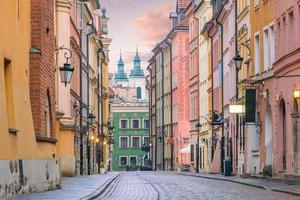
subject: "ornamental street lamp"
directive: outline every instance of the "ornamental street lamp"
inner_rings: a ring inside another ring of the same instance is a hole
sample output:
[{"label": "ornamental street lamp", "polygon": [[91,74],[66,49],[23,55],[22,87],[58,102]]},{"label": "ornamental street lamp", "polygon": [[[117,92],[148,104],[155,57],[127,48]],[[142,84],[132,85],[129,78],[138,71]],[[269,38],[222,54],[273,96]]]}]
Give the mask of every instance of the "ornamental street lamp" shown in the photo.
[{"label": "ornamental street lamp", "polygon": [[93,113],[89,113],[88,116],[88,118],[89,124],[93,124],[95,120],[96,116],[93,115]]},{"label": "ornamental street lamp", "polygon": [[240,71],[243,63],[244,58],[242,57],[238,54],[238,55],[234,57],[234,59],[237,71]]},{"label": "ornamental street lamp", "polygon": [[61,80],[61,82],[65,84],[65,86],[70,83],[74,70],[74,69],[68,61],[72,57],[72,53],[70,49],[63,47],[59,47],[61,48],[56,49],[56,51],[61,51],[63,50],[68,51],[64,53],[64,57],[66,58],[66,61],[62,67],[59,67],[60,74]]},{"label": "ornamental street lamp", "polygon": [[199,138],[200,134],[200,130],[202,126],[199,121],[195,126],[197,130],[197,138],[196,153],[196,172],[199,173],[199,149],[200,143]]}]

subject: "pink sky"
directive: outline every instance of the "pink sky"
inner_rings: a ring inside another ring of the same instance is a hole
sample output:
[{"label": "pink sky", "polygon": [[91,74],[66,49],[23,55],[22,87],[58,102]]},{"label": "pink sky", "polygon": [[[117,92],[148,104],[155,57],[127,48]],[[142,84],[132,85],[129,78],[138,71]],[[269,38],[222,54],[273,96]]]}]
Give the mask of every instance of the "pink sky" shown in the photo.
[{"label": "pink sky", "polygon": [[110,58],[111,60],[109,68],[109,72],[115,72],[117,68],[117,62],[119,58],[120,50],[121,48],[125,64],[126,71],[132,68],[132,60],[135,53],[136,45],[138,46],[142,60],[143,69],[147,67],[147,62],[150,57],[152,48],[166,35],[169,30],[169,13],[175,9],[176,0],[100,0],[101,6],[105,6],[107,9],[107,15],[110,19],[108,26],[109,26],[109,35],[113,40],[110,49]]}]

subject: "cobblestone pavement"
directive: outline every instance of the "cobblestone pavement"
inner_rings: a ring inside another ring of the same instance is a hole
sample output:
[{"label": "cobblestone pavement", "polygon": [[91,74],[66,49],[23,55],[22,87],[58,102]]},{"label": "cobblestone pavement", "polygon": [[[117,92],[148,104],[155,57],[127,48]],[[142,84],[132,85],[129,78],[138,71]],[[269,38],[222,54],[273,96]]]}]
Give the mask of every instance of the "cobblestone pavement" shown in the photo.
[{"label": "cobblestone pavement", "polygon": [[129,172],[127,173],[123,173],[111,184],[109,188],[107,188],[103,194],[99,197],[96,199],[103,200],[157,200],[158,198],[158,193],[148,180],[144,179],[141,175],[143,173],[135,172]]},{"label": "cobblestone pavement", "polygon": [[80,176],[68,178],[63,178],[61,187],[63,188],[61,189],[60,189],[52,191],[48,191],[39,193],[36,193],[26,194],[12,199],[17,200],[77,200],[86,196],[94,192],[100,187],[118,175],[118,173],[108,173],[106,174],[100,175]]},{"label": "cobblestone pavement", "polygon": [[[118,177],[111,182],[99,197],[96,198],[99,200],[300,200],[299,196],[265,190],[259,188],[251,187],[235,183],[191,176],[186,176],[174,173],[175,172],[122,172]],[[99,187],[109,180],[115,174],[102,175],[65,179],[64,180],[61,190],[47,192],[27,195],[17,198],[19,200],[76,200],[96,191]]]},{"label": "cobblestone pavement", "polygon": [[159,200],[299,200],[299,197],[287,194],[269,191],[261,189],[238,184],[234,183],[195,177],[178,175],[174,173],[162,172],[143,172],[139,175],[151,182],[158,192],[160,196]]}]

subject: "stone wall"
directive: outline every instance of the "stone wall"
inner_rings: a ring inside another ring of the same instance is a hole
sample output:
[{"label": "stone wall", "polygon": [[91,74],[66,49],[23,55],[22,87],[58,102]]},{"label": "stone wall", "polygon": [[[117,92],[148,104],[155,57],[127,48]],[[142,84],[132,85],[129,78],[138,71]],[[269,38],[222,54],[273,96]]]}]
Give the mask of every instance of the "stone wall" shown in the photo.
[{"label": "stone wall", "polygon": [[26,193],[39,192],[47,190],[51,190],[59,188],[61,183],[59,169],[59,164],[58,160],[52,159],[39,159],[34,160],[0,160],[0,169],[1,173],[0,182],[0,200],[19,195]]}]

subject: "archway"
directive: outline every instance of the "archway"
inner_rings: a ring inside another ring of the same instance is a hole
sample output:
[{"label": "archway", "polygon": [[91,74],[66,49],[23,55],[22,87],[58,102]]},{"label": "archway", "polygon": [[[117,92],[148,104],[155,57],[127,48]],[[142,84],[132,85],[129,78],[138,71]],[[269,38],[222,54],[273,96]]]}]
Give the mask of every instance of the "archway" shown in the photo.
[{"label": "archway", "polygon": [[265,117],[265,145],[266,161],[266,165],[273,165],[273,134],[272,121],[272,117],[271,108],[269,108],[266,110]]}]

